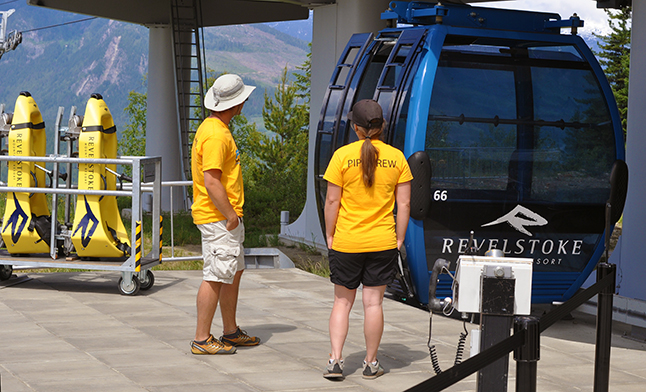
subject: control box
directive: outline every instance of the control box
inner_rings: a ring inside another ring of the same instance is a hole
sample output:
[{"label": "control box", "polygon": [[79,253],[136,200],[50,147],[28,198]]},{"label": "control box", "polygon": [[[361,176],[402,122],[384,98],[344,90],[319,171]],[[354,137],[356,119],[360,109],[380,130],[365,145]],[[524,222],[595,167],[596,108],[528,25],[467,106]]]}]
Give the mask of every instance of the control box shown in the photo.
[{"label": "control box", "polygon": [[[494,294],[494,301],[502,300],[500,307],[503,309],[502,314],[517,315],[529,315],[531,311],[531,296],[533,259],[529,258],[495,257],[485,256],[461,255],[458,260],[453,287],[453,305],[456,310],[467,313],[483,313],[482,289],[490,290],[487,296],[491,297],[491,290],[501,290]],[[505,296],[511,301],[505,306]],[[498,279],[501,284],[495,284]],[[513,302],[513,309],[504,309],[511,308]]]}]

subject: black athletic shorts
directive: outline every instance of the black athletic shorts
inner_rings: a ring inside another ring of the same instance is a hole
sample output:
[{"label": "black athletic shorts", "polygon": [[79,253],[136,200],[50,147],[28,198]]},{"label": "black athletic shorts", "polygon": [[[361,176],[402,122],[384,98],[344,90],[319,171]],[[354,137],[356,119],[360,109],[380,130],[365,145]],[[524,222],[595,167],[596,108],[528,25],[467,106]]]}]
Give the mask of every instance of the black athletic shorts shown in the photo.
[{"label": "black athletic shorts", "polygon": [[364,286],[380,286],[389,284],[394,280],[398,256],[397,248],[389,250],[376,252],[354,253],[346,253],[329,249],[328,254],[330,269],[330,279],[332,283],[344,286],[351,290],[357,289],[362,282]]}]

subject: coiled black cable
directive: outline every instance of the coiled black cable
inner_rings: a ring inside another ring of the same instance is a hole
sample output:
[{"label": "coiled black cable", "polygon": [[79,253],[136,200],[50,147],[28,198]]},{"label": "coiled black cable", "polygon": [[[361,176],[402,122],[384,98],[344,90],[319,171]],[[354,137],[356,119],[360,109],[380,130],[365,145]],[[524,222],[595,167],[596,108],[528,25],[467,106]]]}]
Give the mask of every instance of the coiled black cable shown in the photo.
[{"label": "coiled black cable", "polygon": [[459,365],[462,361],[462,357],[463,355],[466,342],[466,339],[468,335],[468,331],[466,327],[466,321],[464,321],[463,324],[464,332],[460,333],[460,337],[458,341],[456,352],[456,355],[454,365]]},{"label": "coiled black cable", "polygon": [[433,314],[432,310],[429,310],[429,332],[428,337],[427,346],[429,350],[432,366],[436,374],[439,375],[442,371],[440,367],[435,347],[435,345],[431,345],[432,318]]},{"label": "coiled black cable", "polygon": [[435,348],[435,345],[429,345],[429,349],[432,366],[437,376],[438,375],[443,372],[442,371],[440,367],[439,362]]},{"label": "coiled black cable", "polygon": [[[466,327],[466,320],[463,323],[464,332],[460,332],[460,337],[457,345],[455,361],[453,366],[461,364],[468,335],[468,331]],[[438,375],[442,372],[436,350],[435,345],[431,345],[430,332],[427,344],[429,351],[431,362],[434,372]]]}]

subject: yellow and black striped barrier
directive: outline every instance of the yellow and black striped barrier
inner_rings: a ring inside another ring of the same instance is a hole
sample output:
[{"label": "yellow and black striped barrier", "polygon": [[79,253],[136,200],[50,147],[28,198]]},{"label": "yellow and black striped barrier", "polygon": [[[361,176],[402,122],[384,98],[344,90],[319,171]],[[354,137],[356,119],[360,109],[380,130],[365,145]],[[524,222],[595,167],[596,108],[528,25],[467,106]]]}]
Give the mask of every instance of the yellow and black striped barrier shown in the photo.
[{"label": "yellow and black striped barrier", "polygon": [[141,254],[142,250],[141,235],[141,221],[136,221],[136,238],[135,261],[135,271],[140,273],[141,269]]},{"label": "yellow and black striped barrier", "polygon": [[162,247],[163,239],[162,241],[163,235],[163,216],[160,215],[159,226],[159,260],[161,263],[162,259]]}]

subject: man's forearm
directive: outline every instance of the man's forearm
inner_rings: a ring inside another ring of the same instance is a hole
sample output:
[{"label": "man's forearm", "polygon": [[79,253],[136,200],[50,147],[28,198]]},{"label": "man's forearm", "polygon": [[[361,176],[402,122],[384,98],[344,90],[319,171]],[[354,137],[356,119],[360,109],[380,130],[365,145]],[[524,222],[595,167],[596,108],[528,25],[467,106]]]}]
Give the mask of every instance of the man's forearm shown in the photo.
[{"label": "man's forearm", "polygon": [[219,172],[213,173],[210,171],[204,173],[204,182],[208,195],[212,202],[221,214],[228,220],[236,219],[237,215],[229,200],[226,190],[220,179],[221,173]]},{"label": "man's forearm", "polygon": [[237,215],[234,209],[229,200],[224,187],[221,182],[216,180],[210,187],[207,187],[207,191],[211,200],[217,209],[228,219],[232,219]]}]

